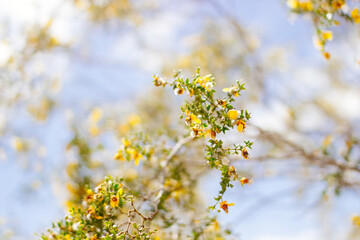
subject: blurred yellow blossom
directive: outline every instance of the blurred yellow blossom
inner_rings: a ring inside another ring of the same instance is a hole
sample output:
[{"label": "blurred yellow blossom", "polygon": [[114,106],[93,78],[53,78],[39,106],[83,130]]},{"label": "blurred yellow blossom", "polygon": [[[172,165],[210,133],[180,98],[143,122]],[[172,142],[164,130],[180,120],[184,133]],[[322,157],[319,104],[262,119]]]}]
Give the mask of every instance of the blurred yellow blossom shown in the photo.
[{"label": "blurred yellow blossom", "polygon": [[129,155],[130,153],[131,158],[135,160],[135,164],[137,165],[139,164],[139,160],[143,158],[142,154],[137,151],[137,150],[133,148],[129,148],[126,150]]},{"label": "blurred yellow blossom", "polygon": [[352,221],[355,226],[359,226],[360,228],[360,216],[358,215],[356,215],[352,217]]},{"label": "blurred yellow blossom", "polygon": [[19,152],[25,151],[26,149],[26,144],[24,140],[18,137],[14,137],[13,140],[12,144],[14,149]]},{"label": "blurred yellow blossom", "polygon": [[351,13],[351,16],[353,20],[356,24],[360,23],[360,15],[359,10],[358,8],[354,8]]},{"label": "blurred yellow blossom", "polygon": [[129,147],[131,143],[130,141],[125,138],[121,138],[123,139],[121,140],[123,145],[124,145],[125,148]]},{"label": "blurred yellow blossom", "polygon": [[99,135],[100,134],[100,130],[98,126],[95,124],[91,124],[89,128],[89,132],[91,136],[95,137]]},{"label": "blurred yellow blossom", "polygon": [[339,9],[340,8],[344,5],[345,5],[345,1],[343,0],[334,0],[332,3],[332,7],[335,9]]},{"label": "blurred yellow blossom", "polygon": [[134,114],[130,116],[128,120],[129,125],[133,127],[133,126],[138,125],[141,121],[141,119],[139,115]]},{"label": "blurred yellow blossom", "polygon": [[120,160],[124,161],[125,160],[123,156],[121,151],[119,151],[114,155],[114,159],[116,160]]},{"label": "blurred yellow blossom", "polygon": [[330,42],[333,38],[333,35],[331,31],[323,31],[321,35],[323,40],[325,41],[329,40]]},{"label": "blurred yellow blossom", "polygon": [[326,148],[331,144],[333,137],[330,135],[329,135],[325,137],[322,143],[323,147]]},{"label": "blurred yellow blossom", "polygon": [[301,2],[297,0],[288,0],[287,3],[288,7],[292,9],[299,9],[305,11],[312,11],[313,9],[313,5],[311,1],[307,1]]},{"label": "blurred yellow blossom", "polygon": [[329,52],[323,52],[323,55],[326,60],[329,60],[331,56]]},{"label": "blurred yellow blossom", "polygon": [[96,107],[91,111],[90,116],[90,121],[95,122],[93,123],[97,123],[101,118],[103,114],[102,110],[100,108]]}]

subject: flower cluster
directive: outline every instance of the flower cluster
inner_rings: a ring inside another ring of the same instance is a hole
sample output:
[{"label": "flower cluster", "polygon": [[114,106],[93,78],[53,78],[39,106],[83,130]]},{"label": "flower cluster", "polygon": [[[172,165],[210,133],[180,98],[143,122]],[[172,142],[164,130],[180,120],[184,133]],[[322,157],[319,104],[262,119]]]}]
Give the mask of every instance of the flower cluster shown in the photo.
[{"label": "flower cluster", "polygon": [[314,24],[316,28],[316,35],[314,38],[314,44],[317,49],[321,51],[325,59],[330,59],[330,53],[325,50],[325,45],[333,39],[332,31],[327,30],[331,27],[340,25],[340,21],[343,20],[357,24],[360,23],[360,16],[358,8],[352,8],[348,6],[346,0],[329,0],[325,1],[315,0],[307,0],[303,1],[295,0],[288,0],[287,3],[288,7],[295,13],[300,14],[309,14],[312,18]]},{"label": "flower cluster", "polygon": [[153,153],[153,149],[152,148],[144,149],[143,147],[146,143],[146,139],[141,136],[136,136],[131,139],[125,138],[122,139],[122,144],[120,148],[116,154],[114,155],[114,159],[123,161],[128,160],[126,161],[134,160],[136,165],[140,164],[139,163],[139,160],[144,160],[145,158],[149,159]]},{"label": "flower cluster", "polygon": [[[46,240],[55,239],[84,239],[88,240],[105,239],[150,239],[150,235],[155,232],[148,227],[144,225],[147,220],[135,207],[133,203],[133,196],[128,194],[126,189],[121,182],[121,180],[117,180],[110,177],[106,177],[104,182],[100,183],[94,190],[88,189],[81,207],[71,209],[70,214],[66,216],[64,221],[58,222],[56,230],[49,230],[48,233],[42,235],[42,239]],[[119,223],[118,219],[124,219],[124,223]],[[138,222],[136,216],[142,220]]]},{"label": "flower cluster", "polygon": [[248,141],[244,141],[244,145],[236,144],[232,147],[224,147],[224,141],[218,138],[220,134],[225,134],[232,129],[236,129],[241,134],[246,127],[246,123],[250,118],[250,114],[245,110],[238,110],[232,105],[236,97],[240,96],[240,91],[245,90],[244,83],[237,82],[236,85],[223,89],[226,94],[226,97],[216,98],[214,88],[215,84],[215,80],[211,75],[201,76],[199,68],[192,80],[188,78],[184,79],[178,71],[174,76],[174,81],[168,82],[154,75],[154,86],[164,86],[168,85],[172,87],[175,95],[180,95],[186,92],[190,98],[181,108],[182,112],[181,119],[184,119],[186,124],[190,130],[190,135],[196,138],[206,138],[208,143],[205,148],[207,162],[211,168],[216,168],[221,171],[222,176],[220,184],[221,190],[216,198],[217,203],[209,208],[214,209],[223,196],[228,187],[234,187],[230,182],[237,179],[243,185],[251,182],[245,178],[240,178],[237,174],[233,166],[229,166],[229,161],[227,156],[240,154],[246,159],[250,158],[247,148],[251,148],[252,142]]}]

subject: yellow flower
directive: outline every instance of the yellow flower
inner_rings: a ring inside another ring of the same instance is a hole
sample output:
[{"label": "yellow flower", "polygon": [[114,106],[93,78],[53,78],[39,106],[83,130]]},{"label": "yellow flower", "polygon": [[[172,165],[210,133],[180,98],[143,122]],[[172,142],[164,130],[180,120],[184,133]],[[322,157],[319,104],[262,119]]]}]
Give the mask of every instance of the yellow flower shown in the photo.
[{"label": "yellow flower", "polygon": [[90,206],[88,210],[87,209],[87,213],[94,217],[94,218],[98,219],[102,219],[104,217],[99,216],[96,214],[96,210],[94,206]]},{"label": "yellow flower", "polygon": [[299,1],[297,0],[288,0],[287,3],[288,7],[292,9],[295,9],[299,7]]},{"label": "yellow flower", "polygon": [[355,226],[360,226],[360,216],[358,215],[356,215],[352,217],[352,221]]},{"label": "yellow flower", "polygon": [[130,128],[127,124],[120,124],[117,128],[119,136],[120,135],[125,135],[128,131],[129,133]]},{"label": "yellow flower", "polygon": [[220,225],[217,220],[214,220],[212,226],[213,224],[213,228],[216,232],[220,231]]},{"label": "yellow flower", "polygon": [[245,159],[249,159],[249,154],[246,148],[243,148],[242,151],[242,155]]},{"label": "yellow flower", "polygon": [[117,196],[113,195],[112,194],[110,201],[111,208],[112,206],[114,208],[119,206],[118,203],[119,205],[119,200]]},{"label": "yellow flower", "polygon": [[139,160],[143,158],[142,154],[137,151],[138,150],[131,148],[129,148],[126,150],[129,155],[130,153],[131,158],[135,160],[135,164],[137,165],[139,164]]},{"label": "yellow flower", "polygon": [[205,84],[211,80],[211,76],[213,75],[210,74],[202,77],[197,78],[196,83],[198,83],[202,86],[204,87]]},{"label": "yellow flower", "polygon": [[177,95],[182,95],[184,93],[184,89],[178,84],[176,88],[174,90],[174,94]]},{"label": "yellow flower", "polygon": [[89,134],[90,132],[91,136],[95,137],[99,135],[100,134],[100,130],[98,126],[95,124],[91,124],[89,130]]},{"label": "yellow flower", "polygon": [[229,175],[232,176],[230,175],[235,175],[236,173],[236,171],[234,167],[232,166],[230,166],[228,172]]},{"label": "yellow flower", "polygon": [[229,88],[225,88],[224,87],[223,92],[229,93],[236,97],[240,96],[239,95],[238,90],[240,89],[236,86],[234,86]]},{"label": "yellow flower", "polygon": [[247,184],[253,183],[252,182],[252,180],[250,180],[247,178],[244,177],[240,179],[240,181],[242,185]]},{"label": "yellow flower", "polygon": [[98,193],[94,195],[94,199],[96,199],[96,200],[101,202],[103,199],[103,197],[101,193]]},{"label": "yellow flower", "polygon": [[233,109],[231,110],[229,110],[228,113],[228,117],[233,120],[237,119],[238,115],[238,114],[237,110]]},{"label": "yellow flower", "polygon": [[64,240],[71,240],[72,239],[70,234],[68,234],[64,236]]},{"label": "yellow flower", "polygon": [[358,8],[354,8],[351,13],[351,15],[354,21],[354,23],[358,24],[359,22],[360,24],[360,17],[359,10]]},{"label": "yellow flower", "polygon": [[196,124],[201,124],[201,120],[198,118],[196,118],[198,117],[193,114],[191,114],[190,117],[192,122]]},{"label": "yellow flower", "polygon": [[236,205],[233,203],[227,203],[227,201],[222,201],[224,202],[220,202],[220,208],[222,208],[227,214],[228,212],[228,207],[231,206]]},{"label": "yellow flower", "polygon": [[246,127],[246,123],[244,121],[240,120],[238,121],[237,122],[237,130],[241,133]]},{"label": "yellow flower", "polygon": [[90,189],[87,190],[87,195],[85,199],[87,201],[85,202],[90,202],[94,200],[94,194],[92,190]]},{"label": "yellow flower", "polygon": [[[123,189],[121,187],[118,191],[117,195],[120,197],[123,193]],[[122,187],[122,184],[121,185]]]},{"label": "yellow flower", "polygon": [[193,89],[189,89],[189,95],[191,98],[194,94],[194,90]]},{"label": "yellow flower", "polygon": [[288,7],[292,9],[300,9],[304,11],[312,11],[313,9],[313,5],[311,1],[299,2],[301,1],[295,0],[288,0],[287,3]]},{"label": "yellow flower", "polygon": [[196,127],[194,127],[193,129],[192,127],[192,132],[189,134],[193,137],[197,137],[204,136],[206,133],[207,132],[203,130],[205,129],[200,129]]},{"label": "yellow flower", "polygon": [[331,31],[325,31],[323,32],[322,33],[322,39],[325,41],[329,40],[330,42],[333,38],[333,35]]},{"label": "yellow flower", "polygon": [[185,119],[185,121],[188,125],[193,124],[201,124],[201,120],[195,115],[191,113],[189,112],[191,111],[186,110],[185,113],[188,116]]},{"label": "yellow flower", "polygon": [[332,140],[332,136],[330,135],[329,135],[325,137],[322,144],[324,148],[326,148],[331,144]]},{"label": "yellow flower", "polygon": [[121,151],[120,150],[114,155],[114,159],[117,160],[125,161],[123,160],[125,160],[123,156]]},{"label": "yellow flower", "polygon": [[320,38],[318,36],[314,36],[313,40],[313,44],[316,49],[322,51],[324,48],[324,41],[320,40]]},{"label": "yellow flower", "polygon": [[300,3],[299,9],[300,8],[305,11],[312,11],[313,9],[313,5],[311,1],[308,1]]},{"label": "yellow flower", "polygon": [[90,119],[93,123],[97,123],[101,118],[103,114],[101,109],[97,107],[96,107],[91,111],[90,115]]},{"label": "yellow flower", "polygon": [[165,86],[166,84],[166,83],[163,79],[158,76],[153,76],[154,82],[153,80],[154,85],[158,87],[159,86]]},{"label": "yellow flower", "polygon": [[199,83],[200,85],[201,86],[207,90],[209,90],[207,91],[211,90],[212,86],[211,88],[211,83],[210,85],[206,83],[212,82],[211,81],[211,77],[212,75],[210,74],[202,77],[199,77],[196,81],[196,83]]},{"label": "yellow flower", "polygon": [[15,137],[13,140],[13,144],[12,144],[15,150],[19,152],[24,151],[26,149],[26,145],[24,141],[20,138],[19,137]]},{"label": "yellow flower", "polygon": [[120,141],[122,141],[122,143],[124,146],[126,148],[130,146],[131,142],[125,138],[124,138]]}]

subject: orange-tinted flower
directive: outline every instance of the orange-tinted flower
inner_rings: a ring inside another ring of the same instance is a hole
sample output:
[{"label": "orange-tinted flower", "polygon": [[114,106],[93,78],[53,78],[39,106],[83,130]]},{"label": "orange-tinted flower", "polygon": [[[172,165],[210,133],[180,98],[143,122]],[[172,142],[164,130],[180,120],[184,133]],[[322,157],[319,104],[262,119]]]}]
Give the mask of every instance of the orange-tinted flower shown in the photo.
[{"label": "orange-tinted flower", "polygon": [[211,138],[214,139],[216,138],[216,132],[215,131],[211,131]]},{"label": "orange-tinted flower", "polygon": [[329,52],[323,52],[323,55],[326,60],[329,60],[331,56]]},{"label": "orange-tinted flower", "polygon": [[177,95],[182,95],[184,92],[185,91],[184,88],[183,88],[178,84],[176,88],[174,90],[174,94]]},{"label": "orange-tinted flower", "polygon": [[101,193],[98,193],[94,195],[94,199],[98,201],[102,201],[103,199],[103,197]]},{"label": "orange-tinted flower", "polygon": [[218,100],[217,101],[218,105],[222,106],[223,108],[226,104],[226,101],[225,101],[221,99],[220,99]]},{"label": "orange-tinted flower", "polygon": [[233,203],[227,203],[227,201],[222,201],[224,202],[220,202],[220,208],[223,209],[227,214],[228,212],[228,207],[231,206],[236,205]]},{"label": "orange-tinted flower", "polygon": [[165,86],[166,84],[166,83],[163,79],[158,76],[153,76],[154,81],[153,79],[153,81],[154,85],[158,87],[159,86]]},{"label": "orange-tinted flower", "polygon": [[112,206],[114,208],[119,206],[118,203],[119,205],[119,200],[117,196],[113,195],[112,194],[110,201],[111,208]]},{"label": "orange-tinted flower", "polygon": [[94,194],[91,189],[88,189],[87,191],[87,195],[85,199],[87,201],[85,202],[90,202],[94,200]]},{"label": "orange-tinted flower", "polygon": [[234,167],[232,166],[230,166],[228,172],[229,175],[232,176],[230,175],[235,175],[236,173],[236,171]]},{"label": "orange-tinted flower", "polygon": [[193,137],[200,137],[205,135],[207,133],[203,131],[205,130],[204,129],[200,129],[196,127],[194,127],[193,129],[192,127],[192,132],[189,134]]},{"label": "orange-tinted flower", "polygon": [[333,8],[338,9],[342,7],[345,3],[344,0],[334,0],[332,4]]},{"label": "orange-tinted flower", "polygon": [[245,159],[249,159],[249,154],[246,148],[243,148],[242,151],[242,155]]},{"label": "orange-tinted flower", "polygon": [[249,184],[253,181],[245,177],[244,177],[240,179],[240,181],[242,185],[247,184]]}]

